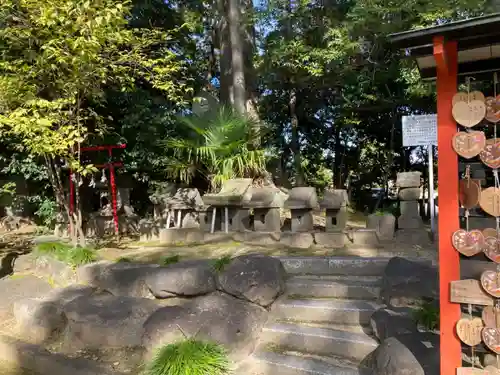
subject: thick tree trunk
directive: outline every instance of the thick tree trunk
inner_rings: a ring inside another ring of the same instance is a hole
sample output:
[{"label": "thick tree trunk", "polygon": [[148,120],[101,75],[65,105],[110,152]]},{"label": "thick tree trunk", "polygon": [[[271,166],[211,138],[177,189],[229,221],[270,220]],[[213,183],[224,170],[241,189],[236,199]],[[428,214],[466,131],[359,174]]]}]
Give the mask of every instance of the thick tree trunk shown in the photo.
[{"label": "thick tree trunk", "polygon": [[295,176],[295,186],[304,186],[304,177],[302,171],[302,161],[300,153],[300,147],[299,132],[298,128],[299,124],[298,117],[296,113],[296,108],[297,98],[296,94],[295,89],[291,89],[290,92],[289,102],[289,106],[291,125],[292,134],[291,141],[291,148],[294,160]]},{"label": "thick tree trunk", "polygon": [[244,115],[246,112],[246,92],[245,75],[244,52],[244,45],[241,30],[242,18],[240,12],[241,4],[239,0],[228,0],[228,15],[229,29],[231,45],[232,79],[234,94],[234,107],[237,112]]},{"label": "thick tree trunk", "polygon": [[218,39],[218,43],[220,54],[220,58],[219,62],[220,66],[220,99],[222,104],[227,105],[233,105],[234,100],[231,65],[232,53],[231,48],[228,18],[228,12],[226,4],[226,0],[217,0],[219,19],[217,31]]}]

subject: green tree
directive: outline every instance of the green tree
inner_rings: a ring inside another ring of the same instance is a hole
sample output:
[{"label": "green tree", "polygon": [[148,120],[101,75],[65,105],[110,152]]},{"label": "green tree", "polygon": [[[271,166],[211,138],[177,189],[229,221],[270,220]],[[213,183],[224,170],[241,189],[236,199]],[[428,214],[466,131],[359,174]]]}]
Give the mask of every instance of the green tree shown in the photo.
[{"label": "green tree", "polygon": [[2,0],[0,11],[0,53],[2,57],[0,64],[0,122],[3,136],[13,135],[19,139],[19,148],[44,158],[57,201],[64,209],[74,230],[73,239],[84,244],[84,237],[78,190],[76,196],[77,212],[71,217],[63,180],[63,164],[75,171],[75,184],[79,186],[82,175],[92,170],[92,166],[80,164],[80,145],[92,134],[101,134],[105,131],[108,120],[98,115],[91,105],[103,98],[104,89],[114,86],[125,92],[139,82],[147,82],[154,88],[163,92],[169,100],[181,103],[188,88],[187,83],[178,79],[183,67],[174,51],[169,48],[170,34],[163,29],[127,27],[132,4],[128,1],[116,0],[89,1],[71,0]]}]

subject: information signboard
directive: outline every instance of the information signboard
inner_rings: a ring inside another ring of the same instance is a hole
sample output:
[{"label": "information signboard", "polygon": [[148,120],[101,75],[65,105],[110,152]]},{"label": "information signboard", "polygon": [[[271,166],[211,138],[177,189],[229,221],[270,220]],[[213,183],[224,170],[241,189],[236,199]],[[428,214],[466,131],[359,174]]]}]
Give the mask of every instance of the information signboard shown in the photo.
[{"label": "information signboard", "polygon": [[403,138],[402,142],[404,147],[437,145],[437,114],[431,114],[429,115],[424,115],[402,116],[402,134]]}]

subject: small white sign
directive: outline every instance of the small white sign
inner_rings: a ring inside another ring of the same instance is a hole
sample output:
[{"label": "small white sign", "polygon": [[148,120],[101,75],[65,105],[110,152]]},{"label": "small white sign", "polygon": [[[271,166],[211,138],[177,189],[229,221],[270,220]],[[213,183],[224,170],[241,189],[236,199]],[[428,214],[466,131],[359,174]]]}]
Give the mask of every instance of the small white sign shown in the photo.
[{"label": "small white sign", "polygon": [[437,145],[437,114],[432,114],[428,115],[402,116],[402,129],[403,145],[404,147],[415,146],[420,146]]}]

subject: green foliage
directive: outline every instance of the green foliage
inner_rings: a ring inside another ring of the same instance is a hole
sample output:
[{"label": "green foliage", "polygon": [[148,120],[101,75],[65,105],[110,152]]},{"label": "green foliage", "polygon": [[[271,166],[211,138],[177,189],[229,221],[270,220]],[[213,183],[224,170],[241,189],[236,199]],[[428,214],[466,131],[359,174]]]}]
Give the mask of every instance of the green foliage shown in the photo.
[{"label": "green foliage", "polygon": [[158,349],[153,359],[146,366],[145,375],[227,375],[230,371],[229,361],[225,349],[217,344],[191,339],[187,339],[178,343],[168,344]]},{"label": "green foliage", "polygon": [[74,247],[70,244],[58,242],[46,242],[35,245],[34,253],[41,256],[51,256],[74,267],[94,262],[97,258],[97,255],[94,249],[82,247]]},{"label": "green foliage", "polygon": [[437,306],[433,303],[429,302],[424,302],[420,308],[415,311],[414,318],[418,324],[422,325],[425,329],[430,330],[435,330],[439,328],[439,310]]},{"label": "green foliage", "polygon": [[234,178],[259,175],[265,171],[265,154],[263,149],[253,149],[251,145],[255,143],[255,121],[248,117],[239,115],[230,109],[224,107],[214,113],[209,113],[201,117],[193,116],[180,118],[181,122],[185,128],[182,137],[165,140],[166,147],[173,152],[174,157],[169,163],[167,171],[170,178],[184,182],[190,183],[196,175],[201,175],[210,181],[212,192],[220,187],[224,181]]},{"label": "green foliage", "polygon": [[130,259],[126,257],[121,257],[117,259],[116,262],[119,263],[130,263],[132,262],[131,259]]},{"label": "green foliage", "polygon": [[212,262],[212,266],[214,270],[217,273],[219,273],[223,272],[226,267],[230,264],[232,260],[231,256],[227,255],[225,255],[220,258],[215,260]]},{"label": "green foliage", "polygon": [[56,218],[57,212],[58,214],[57,203],[52,199],[48,198],[44,198],[40,203],[37,210],[35,214],[41,221],[43,226],[47,228],[53,229],[55,224]]},{"label": "green foliage", "polygon": [[78,145],[85,141],[90,133],[102,135],[106,128],[108,119],[101,117],[91,105],[98,106],[104,102],[104,89],[115,88],[124,92],[134,87],[138,82],[142,82],[161,92],[172,102],[183,103],[185,94],[191,90],[182,78],[183,64],[167,44],[173,37],[164,27],[128,28],[132,4],[129,0],[80,1],[76,0],[4,0],[0,12],[0,51],[2,58],[0,65],[0,124],[3,135],[12,137],[20,147],[31,154],[50,158],[55,156],[67,159],[73,169],[86,173],[94,170],[92,166],[84,166],[79,164]]},{"label": "green foliage", "polygon": [[180,256],[178,255],[171,255],[173,256],[168,256],[161,258],[160,263],[160,265],[165,266],[178,263],[180,260]]}]

